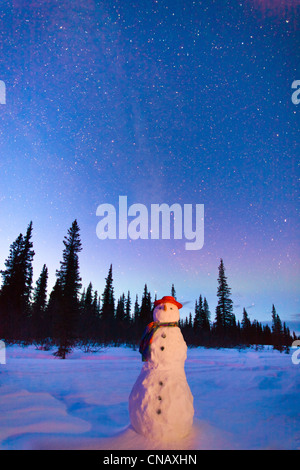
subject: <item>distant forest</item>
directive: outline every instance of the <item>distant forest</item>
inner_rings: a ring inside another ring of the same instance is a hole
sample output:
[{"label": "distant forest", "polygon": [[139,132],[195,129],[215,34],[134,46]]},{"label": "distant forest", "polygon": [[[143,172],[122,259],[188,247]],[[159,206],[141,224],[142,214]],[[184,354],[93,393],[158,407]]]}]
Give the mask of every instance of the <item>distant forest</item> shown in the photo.
[{"label": "distant forest", "polygon": [[[56,282],[49,296],[47,292],[48,270],[45,264],[34,288],[33,285],[33,264],[34,253],[32,239],[33,226],[31,221],[25,235],[20,234],[10,247],[9,255],[5,262],[5,269],[1,271],[2,283],[0,294],[0,338],[9,343],[33,344],[42,349],[55,349],[54,355],[64,359],[74,347],[80,347],[87,351],[95,351],[106,345],[125,345],[137,347],[144,329],[152,320],[153,304],[155,300],[149,291],[146,283],[140,303],[137,295],[133,298],[130,292],[122,294],[119,299],[115,299],[113,283],[113,270],[110,266],[102,295],[95,291],[91,283],[83,291],[80,274],[79,254],[82,249],[79,226],[75,219],[63,241],[64,246],[60,267],[56,273]],[[241,347],[253,345],[271,345],[280,351],[288,350],[294,340],[298,339],[280,319],[273,304],[272,309],[272,326],[264,325],[255,320],[251,322],[244,307],[241,324],[235,317],[223,260],[220,259],[217,296],[218,301],[213,320],[205,297],[201,293],[196,301],[194,310],[185,321],[180,320],[179,325],[188,346],[223,347]],[[169,294],[176,298],[175,286],[171,285]]]}]

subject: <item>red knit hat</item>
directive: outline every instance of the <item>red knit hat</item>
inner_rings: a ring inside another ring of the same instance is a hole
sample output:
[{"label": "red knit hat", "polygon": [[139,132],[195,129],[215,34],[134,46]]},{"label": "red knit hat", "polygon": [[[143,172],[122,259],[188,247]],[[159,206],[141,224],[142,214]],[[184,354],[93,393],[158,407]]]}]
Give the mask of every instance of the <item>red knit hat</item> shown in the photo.
[{"label": "red knit hat", "polygon": [[154,302],[154,307],[156,307],[161,304],[170,303],[171,303],[177,306],[179,310],[181,307],[182,309],[182,304],[176,301],[176,299],[172,296],[164,296],[163,298]]}]

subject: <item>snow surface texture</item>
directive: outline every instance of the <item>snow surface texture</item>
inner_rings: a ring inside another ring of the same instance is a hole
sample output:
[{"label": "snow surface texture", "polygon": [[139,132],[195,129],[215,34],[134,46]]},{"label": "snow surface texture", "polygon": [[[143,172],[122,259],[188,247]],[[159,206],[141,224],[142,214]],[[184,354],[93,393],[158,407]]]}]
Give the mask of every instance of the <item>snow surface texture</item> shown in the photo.
[{"label": "snow surface texture", "polygon": [[[133,388],[129,398],[129,411],[131,424],[137,432],[152,440],[172,441],[181,439],[188,435],[192,428],[194,411],[193,404],[193,397],[187,382],[184,368],[184,364],[187,357],[187,347],[179,327],[160,327],[154,334],[151,346],[149,360],[143,365],[142,370]],[[179,310],[174,304],[166,303],[155,308],[153,316],[155,321],[166,322],[175,322],[179,320]]]},{"label": "snow surface texture", "polygon": [[0,449],[103,449],[107,450],[204,449],[300,449],[300,366],[292,363],[293,348],[289,355],[268,349],[261,350],[209,349],[199,348],[189,349],[185,366],[186,376],[194,398],[195,417],[192,432],[185,438],[177,442],[168,443],[154,442],[135,432],[129,424],[128,399],[131,389],[141,371],[141,361],[139,352],[128,348],[110,348],[94,354],[76,350],[64,361],[53,357],[53,351],[37,351],[33,345],[27,348],[7,347],[7,365],[0,365]]}]

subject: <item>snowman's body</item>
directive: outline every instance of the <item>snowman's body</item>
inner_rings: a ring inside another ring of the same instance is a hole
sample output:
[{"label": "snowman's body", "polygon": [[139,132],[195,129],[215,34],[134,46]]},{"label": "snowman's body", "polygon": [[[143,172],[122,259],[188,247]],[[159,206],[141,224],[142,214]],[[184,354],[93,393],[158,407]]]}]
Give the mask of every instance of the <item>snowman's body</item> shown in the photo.
[{"label": "snowman's body", "polygon": [[[151,344],[148,359],[144,364],[140,374],[131,392],[129,399],[129,409],[131,424],[137,432],[153,439],[168,440],[180,439],[188,434],[192,427],[194,411],[193,406],[193,397],[187,382],[184,369],[184,365],[187,355],[187,347],[179,327],[175,326],[161,326],[155,331]],[[172,303],[159,304],[155,309],[153,316],[155,322],[179,322],[179,311],[177,306]]]}]

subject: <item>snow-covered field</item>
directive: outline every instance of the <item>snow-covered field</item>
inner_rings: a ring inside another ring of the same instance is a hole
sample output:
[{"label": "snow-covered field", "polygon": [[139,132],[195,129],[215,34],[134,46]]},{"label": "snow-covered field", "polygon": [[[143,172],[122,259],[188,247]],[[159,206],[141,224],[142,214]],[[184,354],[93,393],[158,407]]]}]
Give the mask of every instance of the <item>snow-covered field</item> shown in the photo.
[{"label": "snow-covered field", "polygon": [[129,425],[128,398],[132,387],[140,371],[142,364],[139,352],[128,348],[108,348],[94,354],[76,350],[64,361],[53,357],[52,352],[37,351],[33,346],[25,348],[15,346],[7,348],[7,364],[0,366],[0,449],[104,449],[108,450],[141,449],[193,449],[300,449],[300,366],[292,363],[292,354],[279,353],[271,348],[258,351],[253,350],[205,349],[201,348],[189,349],[185,367],[187,379],[194,397],[195,416],[193,431],[185,440],[164,445],[150,441],[136,434]]}]

